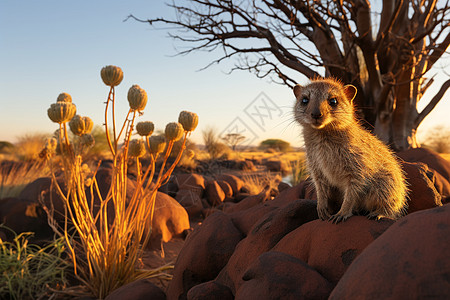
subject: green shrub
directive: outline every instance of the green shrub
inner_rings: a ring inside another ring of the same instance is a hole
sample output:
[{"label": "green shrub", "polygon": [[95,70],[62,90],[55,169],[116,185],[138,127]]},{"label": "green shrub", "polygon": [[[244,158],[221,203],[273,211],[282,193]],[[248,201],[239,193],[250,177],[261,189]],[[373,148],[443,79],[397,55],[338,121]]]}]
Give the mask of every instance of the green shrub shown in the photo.
[{"label": "green shrub", "polygon": [[0,153],[11,153],[13,151],[14,147],[15,146],[11,143],[6,141],[0,141]]},{"label": "green shrub", "polygon": [[291,148],[289,143],[280,139],[268,139],[261,142],[259,147],[264,150],[271,149],[282,152],[286,152],[290,150]]}]

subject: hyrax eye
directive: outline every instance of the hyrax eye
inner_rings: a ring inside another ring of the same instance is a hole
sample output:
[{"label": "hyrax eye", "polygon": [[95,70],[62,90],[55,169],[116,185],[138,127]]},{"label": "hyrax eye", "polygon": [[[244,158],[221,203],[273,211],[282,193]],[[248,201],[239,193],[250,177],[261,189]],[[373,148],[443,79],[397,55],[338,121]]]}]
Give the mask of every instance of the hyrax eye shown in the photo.
[{"label": "hyrax eye", "polygon": [[309,103],[309,99],[307,97],[303,97],[301,100],[301,104],[303,105],[307,105]]},{"label": "hyrax eye", "polygon": [[330,106],[334,107],[337,106],[338,102],[336,98],[330,98],[328,101]]}]

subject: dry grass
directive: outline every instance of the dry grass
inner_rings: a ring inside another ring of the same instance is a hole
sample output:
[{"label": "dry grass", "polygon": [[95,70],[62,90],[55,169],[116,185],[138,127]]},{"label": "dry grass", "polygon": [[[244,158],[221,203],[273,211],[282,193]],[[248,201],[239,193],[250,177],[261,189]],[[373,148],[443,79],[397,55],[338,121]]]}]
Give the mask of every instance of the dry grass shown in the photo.
[{"label": "dry grass", "polygon": [[41,162],[4,162],[0,166],[0,199],[4,198],[13,197],[18,197],[26,185],[41,177],[49,176],[50,172]]},{"label": "dry grass", "polygon": [[15,145],[15,155],[19,160],[26,161],[35,160],[39,159],[39,154],[43,147],[46,139],[50,134],[34,133],[36,134],[27,134],[22,136],[18,138],[18,142]]},{"label": "dry grass", "polygon": [[307,179],[309,175],[306,165],[305,159],[304,158],[296,161],[291,162],[291,173],[289,179],[291,185],[294,186]]},{"label": "dry grass", "polygon": [[304,158],[305,154],[303,151],[294,152],[277,152],[271,153],[260,151],[247,151],[245,152],[240,152],[239,155],[242,159],[254,159],[258,160],[267,159],[278,159],[286,161],[296,161]]},{"label": "dry grass", "polygon": [[272,189],[276,188],[281,180],[281,176],[275,176],[267,172],[268,173],[260,174],[245,175],[241,178],[244,182],[244,187],[248,190],[251,195],[255,195],[260,193],[266,189]]}]

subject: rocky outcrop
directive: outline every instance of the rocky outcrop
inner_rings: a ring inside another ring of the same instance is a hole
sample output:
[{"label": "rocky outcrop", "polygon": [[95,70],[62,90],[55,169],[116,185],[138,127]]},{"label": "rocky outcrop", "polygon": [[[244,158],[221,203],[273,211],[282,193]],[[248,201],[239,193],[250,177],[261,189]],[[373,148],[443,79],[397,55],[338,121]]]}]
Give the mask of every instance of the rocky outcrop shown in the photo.
[{"label": "rocky outcrop", "polygon": [[443,206],[413,213],[399,220],[363,251],[350,266],[331,294],[330,299],[435,299],[446,299],[450,293],[450,261],[447,253],[444,249],[450,249],[450,205]]}]

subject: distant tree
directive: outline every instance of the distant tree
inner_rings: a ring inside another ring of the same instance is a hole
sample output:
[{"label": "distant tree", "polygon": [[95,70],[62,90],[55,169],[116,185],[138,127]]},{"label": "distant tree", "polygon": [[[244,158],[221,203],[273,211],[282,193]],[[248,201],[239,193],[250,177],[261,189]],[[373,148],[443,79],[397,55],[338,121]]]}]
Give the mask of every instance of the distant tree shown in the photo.
[{"label": "distant tree", "polygon": [[260,148],[263,149],[271,149],[282,152],[286,152],[286,151],[290,150],[290,143],[287,142],[280,139],[266,139],[260,143]]},{"label": "distant tree", "polygon": [[238,133],[230,133],[228,134],[227,134],[221,138],[233,151],[237,151],[236,150],[237,145],[243,142],[246,138],[246,137]]},{"label": "distant tree", "polygon": [[450,153],[450,128],[440,125],[433,128],[427,132],[427,136],[424,143],[430,148],[435,151],[439,153]]},{"label": "distant tree", "polygon": [[220,142],[218,136],[217,131],[215,128],[209,127],[202,131],[202,132],[204,144],[207,151],[210,156],[211,159],[215,159],[220,158],[229,154],[230,150],[226,145]]},{"label": "distant tree", "polygon": [[14,147],[15,146],[11,143],[7,141],[0,141],[0,153],[7,153],[11,152]]},{"label": "distant tree", "polygon": [[441,99],[450,85],[450,79],[445,82],[438,92],[419,114],[417,104],[434,80],[429,71],[445,53],[450,43],[450,1],[422,0],[394,0],[372,1],[378,5],[374,11],[369,0],[245,0],[238,1],[225,0],[192,0],[181,2],[175,1],[170,5],[176,12],[176,19],[159,18],[143,20],[130,16],[135,19],[152,25],[160,23],[173,26],[170,36],[193,46],[179,53],[184,54],[199,50],[210,51],[220,49],[224,52],[208,66],[236,56],[239,60],[232,70],[245,70],[254,72],[260,78],[269,77],[274,81],[292,87],[297,83],[298,73],[310,78],[325,76],[332,76],[357,87],[358,93],[355,101],[358,113],[378,137],[398,150],[419,146],[416,140],[416,129]]}]

